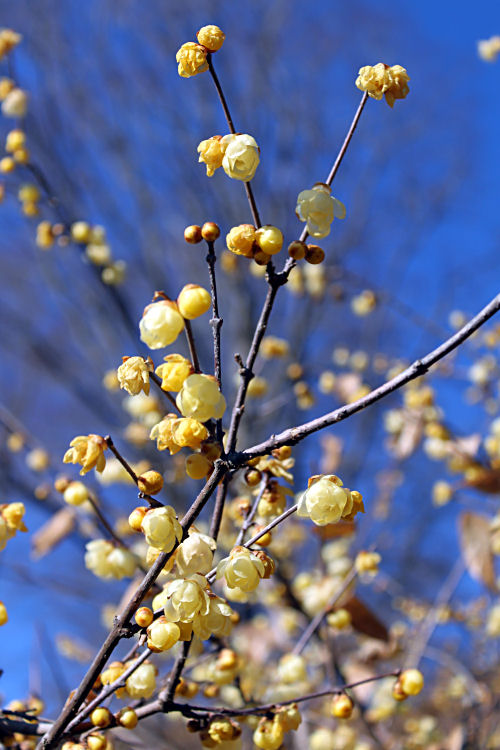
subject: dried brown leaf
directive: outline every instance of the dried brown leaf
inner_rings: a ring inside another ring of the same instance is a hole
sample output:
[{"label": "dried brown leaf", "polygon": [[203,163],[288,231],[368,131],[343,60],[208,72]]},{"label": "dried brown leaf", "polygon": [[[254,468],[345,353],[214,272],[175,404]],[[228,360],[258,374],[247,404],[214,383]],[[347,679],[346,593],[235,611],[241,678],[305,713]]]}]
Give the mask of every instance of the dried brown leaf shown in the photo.
[{"label": "dried brown leaf", "polygon": [[471,577],[492,589],[496,590],[493,556],[490,547],[490,523],[487,517],[470,512],[465,512],[459,518],[459,531],[460,545],[464,562]]},{"label": "dried brown leaf", "polygon": [[388,631],[386,627],[366,605],[355,595],[340,605],[351,614],[352,625],[354,629],[363,634],[379,640],[388,641],[389,637]]},{"label": "dried brown leaf", "polygon": [[33,557],[38,559],[44,556],[69,535],[73,531],[75,524],[75,512],[73,508],[69,507],[63,507],[58,511],[44,524],[33,534],[31,542],[32,552]]}]

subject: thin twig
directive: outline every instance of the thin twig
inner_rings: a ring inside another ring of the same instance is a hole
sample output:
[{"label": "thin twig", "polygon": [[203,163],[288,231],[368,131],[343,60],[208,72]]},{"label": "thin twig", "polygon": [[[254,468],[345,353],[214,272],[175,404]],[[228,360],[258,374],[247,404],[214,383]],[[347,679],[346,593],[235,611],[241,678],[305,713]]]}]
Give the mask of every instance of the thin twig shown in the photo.
[{"label": "thin twig", "polygon": [[163,390],[161,383],[162,383],[161,379],[154,372],[150,372],[150,380],[159,388],[163,395],[167,398],[178,413],[181,412],[177,406],[176,401],[172,394],[167,391]]},{"label": "thin twig", "polygon": [[230,478],[227,473],[217,489],[216,500],[210,525],[209,535],[216,540],[218,536],[227,494]]},{"label": "thin twig", "polygon": [[210,321],[213,335],[214,367],[214,374],[218,381],[220,389],[222,386],[221,344],[221,337],[220,333],[223,321],[219,314],[217,288],[215,270],[216,256],[213,241],[207,241],[208,250],[206,260],[208,266],[210,282],[212,303],[212,317]]},{"label": "thin twig", "polygon": [[[229,108],[218,77],[213,66],[212,55],[208,53],[207,59],[209,70],[217,91],[229,129],[231,134],[236,134],[236,132],[233,121],[230,114]],[[257,228],[261,227],[261,222],[260,217],[250,182],[244,182],[245,190],[251,211],[254,223]]]},{"label": "thin twig", "polygon": [[195,373],[200,373],[201,371],[200,365],[197,352],[196,347],[194,336],[190,320],[185,319],[185,331],[189,349],[190,353],[190,357],[194,368]]},{"label": "thin twig", "polygon": [[243,543],[246,533],[250,527],[256,514],[261,499],[269,481],[269,474],[265,471],[264,473],[258,493],[250,510],[243,523],[236,540],[234,546],[238,546]]},{"label": "thin twig", "polygon": [[240,466],[252,458],[270,453],[274,449],[287,445],[294,445],[313,433],[344,420],[390,394],[409,382],[426,373],[429,369],[457,347],[483,325],[500,310],[500,293],[462,328],[439,346],[423,357],[415,361],[402,372],[361,398],[313,420],[293,428],[288,429],[251,448],[247,449],[241,453],[230,456],[233,466]]}]

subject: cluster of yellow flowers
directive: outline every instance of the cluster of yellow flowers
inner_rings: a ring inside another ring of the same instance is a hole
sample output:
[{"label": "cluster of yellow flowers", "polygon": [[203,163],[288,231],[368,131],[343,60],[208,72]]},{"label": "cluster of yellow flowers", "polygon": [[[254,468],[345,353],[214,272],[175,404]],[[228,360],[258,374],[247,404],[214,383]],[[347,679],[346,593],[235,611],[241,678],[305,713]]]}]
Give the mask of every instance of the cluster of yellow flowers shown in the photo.
[{"label": "cluster of yellow flowers", "polygon": [[385,95],[386,101],[392,108],[396,99],[403,99],[409,94],[409,89],[408,82],[410,79],[405,69],[399,65],[390,66],[383,63],[379,63],[374,66],[365,66],[360,68],[356,84],[357,88],[365,92],[374,99],[379,100]]},{"label": "cluster of yellow flowers", "polygon": [[[15,128],[7,133],[5,144],[5,150],[6,154],[0,161],[0,173],[6,174],[14,171],[18,164],[24,164],[28,163],[30,154],[26,146],[26,133],[20,128]],[[21,187],[18,194],[19,199],[22,204],[23,213],[27,216],[31,217],[37,215],[39,210],[37,204],[40,198],[39,192],[35,185],[29,184]],[[2,88],[0,80],[0,99]],[[8,99],[4,98],[4,103]]]},{"label": "cluster of yellow flowers", "polygon": [[206,71],[208,67],[207,55],[217,51],[221,48],[225,39],[225,35],[220,28],[214,25],[207,25],[201,29],[197,34],[198,43],[192,42],[184,43],[180,48],[176,54],[176,60],[178,64],[178,72],[181,77],[190,77]]},{"label": "cluster of yellow flowers", "polygon": [[351,491],[343,486],[342,480],[337,475],[316,475],[309,478],[308,489],[300,496],[297,513],[300,517],[308,517],[317,525],[321,526],[338,522],[340,520],[352,521],[358,512],[365,512],[361,494],[356,491]]},{"label": "cluster of yellow flowers", "polygon": [[146,307],[139,325],[141,338],[151,350],[163,348],[174,342],[185,327],[185,319],[192,320],[202,315],[210,309],[211,299],[209,292],[199,285],[193,284],[187,284],[181,291],[176,301],[169,300],[163,293],[156,293],[162,298]]},{"label": "cluster of yellow flowers", "polygon": [[253,737],[253,741],[256,747],[262,750],[278,750],[281,746],[284,740],[285,734],[290,731],[297,730],[302,720],[300,713],[296,704],[292,704],[276,711],[272,719],[266,718],[262,718],[254,732]]},{"label": "cluster of yellow flowers", "polygon": [[198,146],[199,162],[206,164],[207,176],[212,177],[216,170],[222,166],[225,173],[230,177],[241,181],[248,182],[253,179],[260,160],[260,150],[254,138],[247,134],[239,134],[217,135],[202,141]]},{"label": "cluster of yellow flowers", "polygon": [[258,265],[266,265],[271,259],[275,255],[280,252],[283,244],[283,235],[280,229],[271,225],[266,225],[258,229],[250,224],[244,224],[233,227],[226,236],[226,243],[228,250],[236,255],[242,256],[248,258],[253,258]]},{"label": "cluster of yellow flowers", "polygon": [[24,504],[20,502],[14,502],[12,503],[0,505],[0,550],[4,549],[8,540],[14,537],[17,531],[26,532],[27,529],[23,521],[25,510]]}]

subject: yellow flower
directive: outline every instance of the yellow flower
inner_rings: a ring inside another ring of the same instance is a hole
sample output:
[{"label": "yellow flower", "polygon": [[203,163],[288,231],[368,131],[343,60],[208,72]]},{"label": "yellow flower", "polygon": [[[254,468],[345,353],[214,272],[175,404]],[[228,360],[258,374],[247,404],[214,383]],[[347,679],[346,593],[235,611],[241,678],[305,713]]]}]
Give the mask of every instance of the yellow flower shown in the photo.
[{"label": "yellow flower", "polygon": [[153,427],[150,433],[150,439],[157,441],[157,449],[160,451],[168,449],[171,455],[173,455],[181,450],[181,446],[178,445],[173,438],[172,429],[173,423],[177,420],[177,416],[174,414],[167,414],[164,418]]},{"label": "yellow flower", "polygon": [[257,230],[255,234],[255,242],[262,251],[268,255],[274,255],[280,252],[283,244],[283,235],[280,229],[271,225],[265,225]]},{"label": "yellow flower", "polygon": [[291,684],[306,681],[307,677],[306,663],[303,656],[296,654],[289,653],[283,655],[280,659],[278,666],[278,677],[280,681],[286,684]]},{"label": "yellow flower", "polygon": [[193,631],[201,640],[207,640],[212,634],[220,638],[229,635],[232,628],[232,622],[231,617],[234,613],[231,607],[222,599],[212,594],[209,594],[209,609],[207,614],[199,614],[193,622]]},{"label": "yellow flower", "polygon": [[277,357],[283,357],[288,355],[289,351],[289,343],[284,339],[273,336],[265,336],[261,343],[260,353],[265,359],[269,359]]},{"label": "yellow flower", "polygon": [[178,64],[178,72],[181,77],[190,77],[208,70],[208,65],[206,57],[206,51],[201,45],[194,42],[187,42],[181,46],[176,55],[176,60]]},{"label": "yellow flower", "polygon": [[106,462],[104,452],[107,446],[103,438],[99,435],[91,434],[87,436],[77,436],[70,442],[70,447],[66,452],[63,458],[63,463],[81,464],[82,468],[79,474],[83,475],[95,467],[98,472],[103,472]]},{"label": "yellow flower", "polygon": [[194,368],[189,360],[179,354],[171,354],[164,357],[165,364],[160,365],[156,369],[156,374],[163,379],[161,386],[163,390],[177,392],[181,389],[184,382],[189,375],[193,374]]},{"label": "yellow flower", "polygon": [[197,36],[198,42],[212,52],[218,51],[222,46],[225,39],[225,35],[219,27],[215,25],[208,25],[203,27],[198,31]]},{"label": "yellow flower", "polygon": [[181,315],[175,302],[168,300],[161,300],[147,306],[144,311],[143,316],[140,322],[140,339],[145,342],[150,349],[155,349],[164,348],[175,341],[184,328],[184,320]]},{"label": "yellow flower", "polygon": [[22,35],[16,32],[11,29],[6,28],[2,28],[0,31],[0,60],[4,57],[15,47],[20,43],[22,39]]},{"label": "yellow flower", "polygon": [[179,418],[172,422],[171,428],[173,441],[181,448],[188,447],[194,450],[198,450],[201,446],[202,442],[208,438],[209,434],[205,426],[199,420],[188,417],[189,418]]},{"label": "yellow flower", "polygon": [[378,566],[381,560],[381,555],[375,552],[360,551],[355,558],[355,565],[356,571],[360,574],[370,574],[375,575],[378,571]]},{"label": "yellow flower", "polygon": [[284,737],[284,731],[280,723],[273,720],[266,719],[262,719],[253,734],[253,741],[256,746],[262,750],[278,750],[282,744]]},{"label": "yellow flower", "polygon": [[15,536],[15,529],[10,528],[6,521],[0,513],[0,550],[4,549],[8,540]]},{"label": "yellow flower", "polygon": [[221,167],[225,149],[225,146],[222,142],[222,136],[217,135],[205,140],[204,140],[198,145],[197,150],[199,154],[199,162],[206,164],[207,176],[211,177],[219,167]]},{"label": "yellow flower", "polygon": [[225,152],[223,157],[222,166],[227,175],[232,178],[247,182],[253,178],[260,159],[258,146],[254,138],[247,134],[231,134],[223,137],[222,141],[225,146]]},{"label": "yellow flower", "polygon": [[255,240],[256,231],[254,226],[249,224],[243,224],[232,228],[226,237],[226,243],[228,248],[232,253],[248,257],[252,257]]},{"label": "yellow flower", "polygon": [[190,320],[194,319],[202,315],[210,309],[211,303],[211,296],[209,292],[201,286],[194,284],[188,284],[183,287],[180,293],[177,300],[179,311],[184,318]]},{"label": "yellow flower", "polygon": [[143,698],[150,698],[156,689],[156,680],[157,670],[154,665],[147,663],[143,663],[126,679],[126,689],[129,696],[136,699]]},{"label": "yellow flower", "polygon": [[396,99],[402,99],[406,97],[409,92],[408,81],[410,80],[405,69],[401,65],[396,65],[391,67],[383,63],[379,63],[374,66],[365,66],[360,68],[356,84],[357,88],[367,93],[371,97],[379,100],[385,95],[387,103],[392,107]]},{"label": "yellow flower", "polygon": [[1,515],[6,523],[9,530],[26,532],[27,529],[23,521],[23,519],[25,512],[25,505],[21,502],[14,502],[2,507],[1,511]]},{"label": "yellow flower", "polygon": [[123,364],[118,368],[117,373],[118,380],[121,388],[125,390],[131,395],[136,395],[142,391],[149,396],[150,386],[149,373],[153,369],[151,360],[145,360],[141,357],[135,356],[133,357],[123,357]]},{"label": "yellow flower", "polygon": [[177,406],[183,415],[203,422],[213,418],[217,419],[223,416],[226,406],[225,398],[220,392],[217,381],[213,377],[201,374],[192,374],[184,382],[181,389],[178,394],[176,401]]},{"label": "yellow flower", "polygon": [[187,578],[194,573],[204,574],[208,573],[212,567],[214,551],[216,547],[216,543],[211,537],[197,532],[192,532],[187,539],[181,543],[176,551],[175,558],[175,562],[180,576]]},{"label": "yellow flower", "polygon": [[182,540],[183,531],[181,526],[176,517],[175,510],[170,506],[159,507],[147,511],[142,521],[141,527],[147,543],[156,549],[166,552],[170,552],[178,541]]},{"label": "yellow flower", "polygon": [[0,626],[2,626],[8,622],[8,615],[7,610],[3,602],[0,601]]},{"label": "yellow flower", "polygon": [[317,525],[324,525],[337,522],[342,518],[351,521],[357,512],[364,512],[361,494],[345,489],[341,480],[335,475],[318,475],[310,478],[308,488],[301,496],[298,505],[297,515],[301,517],[308,517]]},{"label": "yellow flower", "polygon": [[160,617],[151,624],[147,629],[147,645],[152,651],[159,652],[168,650],[177,643],[180,637],[180,629],[175,623],[167,621],[165,617]]},{"label": "yellow flower", "polygon": [[120,579],[133,576],[136,568],[136,558],[132,553],[121,547],[117,547],[111,542],[103,539],[91,540],[86,544],[85,563],[86,567],[99,577],[105,579],[111,578]]},{"label": "yellow flower", "polygon": [[72,481],[66,488],[63,493],[64,501],[70,505],[78,506],[88,500],[89,494],[87,487],[81,481]]},{"label": "yellow flower", "polygon": [[48,221],[43,221],[38,224],[36,234],[36,245],[42,249],[47,249],[51,247],[54,243],[54,236],[51,223]]},{"label": "yellow flower", "polygon": [[500,36],[496,35],[486,40],[480,40],[477,44],[478,54],[481,59],[488,62],[495,62],[500,52]]},{"label": "yellow flower", "polygon": [[335,218],[344,219],[346,214],[345,206],[338,200],[331,195],[331,190],[328,185],[321,183],[317,183],[312,189],[301,191],[298,196],[296,210],[297,217],[302,221],[307,223],[307,231],[312,237],[319,238],[326,237],[330,232],[331,224]]},{"label": "yellow flower", "polygon": [[424,678],[421,672],[417,669],[407,669],[402,672],[399,678],[399,682],[404,693],[408,695],[416,695],[420,693],[424,685]]},{"label": "yellow flower", "polygon": [[208,594],[205,590],[206,581],[204,577],[195,574],[186,579],[178,579],[168,582],[165,587],[166,597],[166,601],[164,607],[165,616],[168,621],[175,622],[180,621],[186,623],[191,623],[200,615],[204,616],[208,614],[210,609],[210,602]]},{"label": "yellow flower", "polygon": [[229,557],[222,559],[217,566],[216,578],[220,578],[224,576],[226,583],[229,588],[238,588],[243,591],[248,592],[255,590],[265,574],[265,566],[261,560],[246,548],[238,546],[232,549]]},{"label": "yellow flower", "polygon": [[25,91],[19,88],[14,88],[7,94],[2,103],[1,111],[4,116],[19,119],[17,118],[22,118],[26,115],[28,102],[28,97]]},{"label": "yellow flower", "polygon": [[288,732],[292,730],[297,730],[302,720],[302,718],[296,703],[280,708],[275,715],[274,721],[280,724],[284,732]]}]

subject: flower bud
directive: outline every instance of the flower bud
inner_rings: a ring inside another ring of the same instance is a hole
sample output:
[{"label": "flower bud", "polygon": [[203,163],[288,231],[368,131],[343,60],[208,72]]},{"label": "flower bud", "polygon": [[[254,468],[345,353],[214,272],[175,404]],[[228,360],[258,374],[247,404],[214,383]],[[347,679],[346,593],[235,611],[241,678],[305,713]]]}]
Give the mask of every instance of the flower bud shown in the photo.
[{"label": "flower bud", "polygon": [[154,349],[164,348],[175,341],[184,328],[184,320],[175,302],[167,300],[161,300],[147,306],[144,311],[139,327],[141,340],[145,342],[149,348]]},{"label": "flower bud", "polygon": [[125,707],[120,710],[116,715],[116,719],[118,724],[123,727],[130,730],[134,729],[138,723],[138,718],[136,713],[134,709],[130,707]]},{"label": "flower bud", "polygon": [[177,300],[179,311],[185,319],[191,320],[199,317],[209,310],[211,305],[211,296],[209,292],[201,286],[193,284],[187,284],[181,291]]},{"label": "flower bud", "polygon": [[148,607],[143,606],[139,608],[135,614],[134,618],[138,626],[142,628],[147,628],[153,622],[154,616],[153,611]]},{"label": "flower bud", "polygon": [[203,239],[204,239],[208,242],[215,242],[220,235],[220,229],[218,225],[214,222],[205,222],[202,227],[201,231]]},{"label": "flower bud", "polygon": [[337,630],[342,630],[348,627],[351,623],[351,615],[349,611],[345,609],[341,608],[333,612],[328,613],[326,620],[328,625],[333,628]]},{"label": "flower bud", "polygon": [[110,711],[106,708],[101,706],[94,709],[90,716],[90,720],[94,726],[97,726],[103,728],[109,726],[112,720],[112,715]]},{"label": "flower bud", "polygon": [[140,475],[137,482],[138,489],[145,494],[154,495],[162,490],[164,482],[162,475],[158,472],[154,470],[149,470]]},{"label": "flower bud", "polygon": [[213,463],[205,456],[195,452],[186,458],[185,467],[186,473],[191,479],[198,480],[204,479],[212,471]]},{"label": "flower bud", "polygon": [[308,244],[306,249],[305,256],[305,260],[309,263],[315,265],[319,264],[323,262],[325,258],[325,252],[320,246],[312,244]]},{"label": "flower bud", "polygon": [[134,509],[130,514],[128,518],[128,522],[130,526],[133,530],[138,532],[142,530],[142,523],[148,508],[141,506]]},{"label": "flower bud", "polygon": [[147,630],[148,639],[146,644],[152,651],[159,652],[169,650],[180,639],[180,629],[176,623],[167,621],[165,617],[161,617],[151,623]]},{"label": "flower bud", "polygon": [[28,99],[26,92],[19,88],[14,88],[7,94],[2,103],[1,110],[3,115],[7,117],[19,119],[24,117],[27,113]]},{"label": "flower bud", "polygon": [[0,601],[0,626],[5,625],[8,621],[8,615],[7,610],[4,603]]},{"label": "flower bud", "polygon": [[215,25],[208,25],[203,27],[198,31],[197,36],[198,42],[205,47],[211,52],[217,52],[222,46],[225,39],[225,35],[219,27]]},{"label": "flower bud", "polygon": [[279,722],[272,721],[268,719],[262,719],[253,734],[253,741],[256,746],[262,750],[278,750],[283,742],[284,736],[284,732]]},{"label": "flower bud", "polygon": [[378,571],[378,565],[381,560],[381,555],[375,552],[361,551],[356,555],[355,564],[356,571],[360,574],[368,573],[375,575]]},{"label": "flower bud", "polygon": [[257,230],[255,234],[255,241],[261,250],[268,255],[274,255],[280,252],[283,244],[283,234],[277,227],[270,225],[265,225]]},{"label": "flower bud", "polygon": [[289,256],[295,260],[300,260],[304,258],[306,253],[307,247],[306,243],[300,240],[296,240],[291,243],[288,247],[288,252]]},{"label": "flower bud", "polygon": [[201,227],[197,225],[191,225],[186,227],[184,231],[184,238],[187,243],[192,244],[196,244],[201,241],[202,237]]},{"label": "flower bud", "polygon": [[347,719],[351,717],[354,707],[354,705],[350,697],[344,693],[333,696],[331,707],[331,714],[336,718],[343,719]]},{"label": "flower bud", "polygon": [[402,672],[399,679],[403,692],[409,695],[416,695],[420,693],[424,685],[424,678],[421,672],[417,669],[407,669]]},{"label": "flower bud", "polygon": [[289,653],[281,656],[278,666],[278,676],[281,682],[287,684],[291,684],[299,682],[303,682],[307,680],[306,662],[303,656],[297,654]]},{"label": "flower bud", "polygon": [[101,734],[91,733],[87,738],[87,744],[88,750],[105,750],[107,744],[107,740],[105,736]]}]

